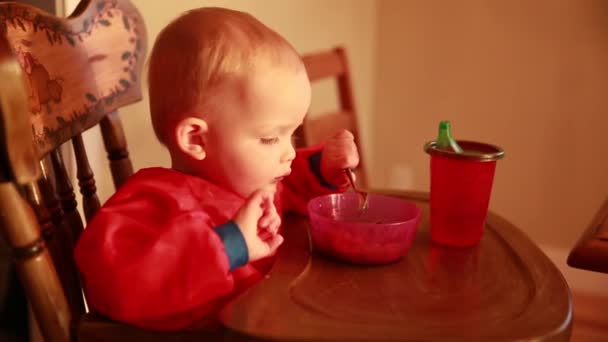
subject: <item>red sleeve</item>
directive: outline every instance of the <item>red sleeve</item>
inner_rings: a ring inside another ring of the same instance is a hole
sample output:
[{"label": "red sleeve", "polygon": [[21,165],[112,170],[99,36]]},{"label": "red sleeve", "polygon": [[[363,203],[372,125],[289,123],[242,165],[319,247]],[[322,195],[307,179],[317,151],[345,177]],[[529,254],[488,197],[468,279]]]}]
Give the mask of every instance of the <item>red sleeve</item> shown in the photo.
[{"label": "red sleeve", "polygon": [[229,271],[229,261],[219,236],[213,231],[209,215],[201,210],[194,210],[183,202],[195,201],[184,193],[174,193],[160,185],[148,184],[133,191],[126,184],[95,216],[83,233],[75,249],[75,258],[84,280],[88,302],[95,310],[116,320],[142,327],[158,330],[171,330],[184,328],[216,309],[222,299],[232,292],[234,285],[233,275]]},{"label": "red sleeve", "polygon": [[307,214],[307,204],[312,198],[326,194],[342,192],[347,188],[332,189],[321,184],[319,176],[312,171],[309,159],[313,155],[321,152],[323,145],[318,145],[309,147],[298,149],[292,165],[292,171],[290,175],[283,180],[283,202],[285,211],[294,211],[303,214]]}]

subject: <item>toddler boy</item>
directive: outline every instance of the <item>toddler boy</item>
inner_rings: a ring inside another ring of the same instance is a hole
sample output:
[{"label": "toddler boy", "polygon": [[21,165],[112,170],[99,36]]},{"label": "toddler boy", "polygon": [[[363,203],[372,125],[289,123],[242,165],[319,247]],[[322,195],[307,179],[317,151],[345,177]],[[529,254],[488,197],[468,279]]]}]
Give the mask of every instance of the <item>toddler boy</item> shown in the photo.
[{"label": "toddler boy", "polygon": [[115,320],[150,329],[163,330],[183,329],[215,315],[226,302],[268,272],[274,253],[284,239],[280,234],[281,214],[288,210],[306,213],[306,204],[312,197],[345,189],[348,183],[343,169],[356,167],[360,159],[351,133],[342,131],[321,146],[295,151],[290,137],[302,122],[310,104],[310,83],[300,56],[285,39],[248,14],[222,8],[201,8],[183,14],[161,31],[151,51],[148,75],[151,118],[156,135],[170,152],[171,168],[148,168],[135,173],[100,209],[83,233],[75,248],[75,258],[84,280],[88,302],[94,310]]}]

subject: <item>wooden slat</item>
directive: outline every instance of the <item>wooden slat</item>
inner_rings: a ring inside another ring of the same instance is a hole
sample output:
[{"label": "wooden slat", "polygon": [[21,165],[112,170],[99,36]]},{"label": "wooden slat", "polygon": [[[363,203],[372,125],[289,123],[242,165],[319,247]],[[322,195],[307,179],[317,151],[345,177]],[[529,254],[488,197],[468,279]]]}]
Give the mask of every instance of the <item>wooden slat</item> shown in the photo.
[{"label": "wooden slat", "polygon": [[347,129],[352,132],[356,131],[356,125],[353,119],[353,116],[351,112],[343,111],[337,111],[335,112],[330,112],[319,114],[316,116],[307,118],[304,124],[304,130],[306,135],[305,139],[309,145],[315,145],[330,138],[341,129]]},{"label": "wooden slat", "polygon": [[53,261],[71,312],[77,317],[85,312],[84,302],[81,291],[81,284],[77,269],[74,260],[72,256],[73,244],[69,230],[63,222],[63,214],[58,201],[50,184],[46,178],[42,177],[37,183],[31,183],[24,186],[24,192],[29,204],[34,210],[37,217],[43,238],[47,246]]},{"label": "wooden slat", "polygon": [[309,80],[312,82],[331,77],[335,77],[344,74],[346,70],[346,66],[344,65],[338,49],[337,49],[304,55],[302,58],[308,74]]},{"label": "wooden slat", "polygon": [[100,122],[100,126],[105,148],[107,152],[113,179],[115,189],[119,188],[133,172],[132,162],[129,158],[129,153],[127,148],[127,144],[123,128],[118,112],[116,111],[110,113]]},{"label": "wooden slat", "polygon": [[32,304],[32,307],[42,329],[45,339],[49,341],[68,342],[70,335],[70,327],[71,315],[56,272],[47,250],[44,246],[39,227],[32,209],[28,205],[20,196],[13,183],[0,183],[0,224],[3,228],[2,232],[16,251],[23,251],[16,264],[21,281]]},{"label": "wooden slat", "polygon": [[302,147],[314,145],[331,137],[341,129],[348,129],[355,136],[355,142],[359,148],[360,163],[358,168],[357,185],[365,189],[368,185],[366,169],[364,161],[364,152],[362,148],[356,108],[354,99],[347,55],[344,47],[338,47],[328,50],[304,55],[303,60],[311,82],[333,77],[336,83],[339,108],[335,111],[330,111],[322,114],[308,115],[295,133],[296,141],[296,147]]},{"label": "wooden slat", "polygon": [[100,202],[96,193],[96,187],[93,172],[90,166],[81,133],[72,139],[72,143],[77,167],[77,174],[78,182],[83,201],[83,208],[85,216],[87,222],[89,222],[100,207]]},{"label": "wooden slat", "polygon": [[77,206],[76,197],[71,183],[59,151],[56,150],[51,153],[51,157],[53,169],[56,176],[55,182],[57,187],[56,191],[59,198],[64,215],[64,221],[70,230],[72,241],[77,242],[80,235],[83,230],[83,225],[82,220],[77,210]]},{"label": "wooden slat", "polygon": [[[52,167],[51,155],[45,158],[45,162],[41,162],[42,175],[38,183],[42,199],[50,215],[54,231],[51,242],[58,250],[58,257],[54,259],[70,308],[73,318],[76,319],[85,313],[85,307],[84,300],[82,296],[82,284],[79,275],[72,253],[75,244],[74,235],[71,228],[68,224],[55,189],[54,183],[55,173]],[[79,216],[77,223],[81,223]]]},{"label": "wooden slat", "polygon": [[353,113],[353,117],[355,121],[357,120],[356,111],[353,94],[352,83],[351,76],[349,70],[349,64],[347,56],[344,48],[340,47],[335,50],[338,55],[345,70],[345,72],[337,78],[338,91],[341,108],[343,110],[350,111]]}]

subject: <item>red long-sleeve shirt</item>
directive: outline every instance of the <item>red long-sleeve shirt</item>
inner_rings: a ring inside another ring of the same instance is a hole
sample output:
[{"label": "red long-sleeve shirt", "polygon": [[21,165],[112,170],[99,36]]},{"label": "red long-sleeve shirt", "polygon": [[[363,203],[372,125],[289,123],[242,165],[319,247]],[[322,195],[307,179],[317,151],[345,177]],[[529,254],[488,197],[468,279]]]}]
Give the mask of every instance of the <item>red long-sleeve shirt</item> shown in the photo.
[{"label": "red long-sleeve shirt", "polygon": [[[75,249],[75,258],[84,280],[88,303],[94,310],[115,320],[141,327],[158,330],[174,330],[186,328],[204,319],[213,319],[222,305],[267,273],[273,260],[272,256],[231,270],[224,243],[214,229],[230,221],[246,200],[203,179],[166,168],[147,168],[135,173],[100,209],[82,234]],[[321,185],[319,178],[311,169],[309,159],[318,149],[298,150],[292,166],[292,173],[279,184],[275,200],[279,214],[290,209],[305,214],[307,202],[313,197],[333,191]]]}]

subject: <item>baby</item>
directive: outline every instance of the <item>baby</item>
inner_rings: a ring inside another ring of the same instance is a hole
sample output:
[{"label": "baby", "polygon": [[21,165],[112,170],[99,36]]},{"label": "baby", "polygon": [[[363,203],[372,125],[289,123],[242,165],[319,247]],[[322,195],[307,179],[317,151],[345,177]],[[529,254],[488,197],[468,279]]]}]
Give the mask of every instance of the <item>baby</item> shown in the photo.
[{"label": "baby", "polygon": [[157,137],[168,149],[172,160],[171,168],[150,168],[137,171],[100,209],[80,238],[75,249],[75,258],[84,280],[88,302],[93,310],[115,320],[141,327],[159,330],[176,330],[216,319],[218,311],[228,301],[268,272],[276,250],[283,241],[280,230],[282,212],[289,210],[305,214],[308,201],[313,197],[346,189],[348,182],[344,170],[358,166],[359,158],[352,134],[343,130],[321,145],[296,151],[292,144],[292,134],[303,121],[309,107],[311,94],[310,83],[300,56],[284,38],[248,14],[222,8],[202,8],[187,12],[172,22],[159,33],[150,55],[148,80],[152,123]]}]

